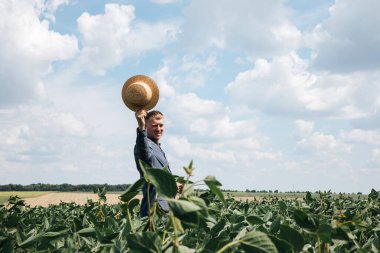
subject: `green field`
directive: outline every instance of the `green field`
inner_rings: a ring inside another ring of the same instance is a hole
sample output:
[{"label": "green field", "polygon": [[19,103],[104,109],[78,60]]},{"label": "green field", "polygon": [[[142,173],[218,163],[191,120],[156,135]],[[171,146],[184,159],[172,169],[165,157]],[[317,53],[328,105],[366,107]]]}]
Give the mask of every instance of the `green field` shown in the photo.
[{"label": "green field", "polygon": [[11,196],[17,196],[23,199],[26,198],[36,197],[49,193],[48,191],[3,191],[5,192],[0,192],[0,204],[4,204],[9,198]]},{"label": "green field", "polygon": [[[306,193],[307,192],[287,193],[289,192],[284,193],[280,192],[276,193],[253,192],[252,192],[223,192],[226,196],[228,195],[233,197],[242,198],[254,198],[254,197],[259,199],[264,198],[271,198],[275,197],[280,198],[288,198],[292,199],[295,198],[297,199],[305,197]],[[346,197],[350,197],[355,199],[362,198],[367,198],[367,195],[363,194],[343,194],[342,196]],[[334,198],[339,198],[341,195],[337,193],[331,193],[330,195]],[[314,198],[319,196],[319,193],[311,193],[312,197],[314,197]]]}]

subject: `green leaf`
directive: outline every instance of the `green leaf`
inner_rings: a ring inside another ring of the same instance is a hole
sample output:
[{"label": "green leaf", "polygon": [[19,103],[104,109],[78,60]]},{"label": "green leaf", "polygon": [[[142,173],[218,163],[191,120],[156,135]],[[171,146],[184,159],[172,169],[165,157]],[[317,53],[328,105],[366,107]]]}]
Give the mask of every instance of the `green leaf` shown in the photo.
[{"label": "green leaf", "polygon": [[202,216],[206,218],[209,214],[208,212],[208,208],[204,200],[201,198],[195,196],[191,196],[186,199],[191,202],[192,202],[201,208],[202,209],[198,211]]},{"label": "green leaf", "polygon": [[275,245],[278,251],[278,252],[283,253],[290,253],[294,250],[293,249],[292,245],[288,243],[288,242],[273,235],[268,235],[269,237]]},{"label": "green leaf", "polygon": [[328,224],[321,224],[318,228],[318,229],[317,233],[320,238],[323,242],[330,243],[332,242],[331,237],[332,231],[332,227]]},{"label": "green leaf", "polygon": [[343,241],[350,241],[350,239],[348,233],[346,231],[341,228],[343,227],[340,227],[333,229],[331,233],[332,240],[333,239]]},{"label": "green leaf", "polygon": [[201,207],[197,205],[192,202],[185,200],[181,200],[167,199],[167,201],[173,213],[176,217],[180,217],[189,213],[195,212],[201,210]]},{"label": "green leaf", "polygon": [[182,226],[181,222],[178,218],[174,217],[173,217],[171,221],[172,223],[173,228],[174,228],[181,233],[184,233],[184,230]]},{"label": "green leaf", "polygon": [[374,200],[378,199],[379,197],[379,192],[378,192],[374,189],[372,187],[370,194],[368,194],[368,198]]},{"label": "green leaf", "polygon": [[211,228],[210,233],[213,237],[214,236],[218,234],[219,234],[219,232],[223,230],[226,224],[226,221],[223,219],[222,219]]},{"label": "green leaf", "polygon": [[94,237],[96,236],[96,232],[95,228],[91,228],[93,227],[89,228],[84,228],[78,231],[77,233],[81,236],[86,237],[90,237],[88,236]]},{"label": "green leaf", "polygon": [[130,211],[131,213],[135,207],[140,203],[140,200],[138,199],[132,199],[128,204],[128,208]]},{"label": "green leaf", "polygon": [[165,252],[166,253],[193,253],[196,251],[193,249],[191,249],[185,246],[181,245],[177,246],[179,247],[173,247],[173,246],[168,248]]},{"label": "green leaf", "polygon": [[185,172],[188,176],[192,176],[193,174],[193,170],[194,170],[193,166],[193,162],[192,159],[187,167],[183,167],[183,168],[185,171]]},{"label": "green leaf", "polygon": [[10,237],[1,237],[0,235],[0,252],[6,252],[13,253],[14,251],[14,242],[12,238]]},{"label": "green leaf", "polygon": [[241,246],[245,251],[255,253],[278,253],[276,246],[274,244],[268,236],[268,235],[262,232],[258,231],[253,231],[248,233],[239,239]]},{"label": "green leaf", "polygon": [[305,243],[303,238],[301,234],[296,230],[287,225],[281,225],[280,228],[280,237],[285,240],[289,242],[293,247],[296,251],[300,251],[303,247]]},{"label": "green leaf", "polygon": [[166,198],[173,198],[176,196],[177,192],[177,186],[174,178],[170,173],[165,171],[161,169],[147,169],[145,172],[145,176],[147,179],[147,181],[151,182],[154,186],[159,196]]},{"label": "green leaf", "polygon": [[137,232],[139,233],[129,234],[127,235],[127,239],[128,245],[131,250],[131,252],[140,253],[160,253],[162,250],[162,244],[161,239],[157,233],[153,232]]},{"label": "green leaf", "polygon": [[278,200],[278,204],[281,211],[286,211],[287,210],[287,206],[285,202],[280,200],[279,202]]},{"label": "green leaf", "polygon": [[260,225],[264,223],[265,223],[259,216],[255,215],[250,215],[246,217],[246,220],[252,225]]},{"label": "green leaf", "polygon": [[272,223],[269,230],[269,233],[273,234],[277,232],[278,231],[279,231],[281,223],[281,216],[277,216]]},{"label": "green leaf", "polygon": [[61,231],[55,232],[46,232],[43,236],[43,237],[53,239],[66,235],[69,231],[69,229],[66,229]]},{"label": "green leaf", "polygon": [[314,218],[302,211],[297,209],[298,210],[294,210],[293,215],[296,223],[302,228],[308,231],[312,232],[316,232],[318,228],[319,225],[317,220],[314,219]]},{"label": "green leaf", "polygon": [[219,198],[219,200],[225,203],[225,199],[223,194],[219,188],[218,186],[221,186],[221,183],[219,181],[218,182],[214,176],[207,176],[204,180],[204,181],[211,191],[212,192]]},{"label": "green leaf", "polygon": [[145,182],[145,180],[144,178],[140,178],[140,179],[136,181],[133,185],[129,186],[127,190],[122,193],[119,197],[120,200],[124,202],[128,202],[134,198],[140,191],[142,187]]},{"label": "green leaf", "polygon": [[28,238],[20,244],[19,243],[19,247],[26,248],[30,246],[35,243],[36,243],[42,238],[45,233],[46,232],[41,232]]},{"label": "green leaf", "polygon": [[231,239],[226,235],[222,235],[214,238],[211,238],[206,244],[204,248],[205,250],[209,250],[214,253],[218,251],[218,249],[222,248],[223,247],[231,241]]}]

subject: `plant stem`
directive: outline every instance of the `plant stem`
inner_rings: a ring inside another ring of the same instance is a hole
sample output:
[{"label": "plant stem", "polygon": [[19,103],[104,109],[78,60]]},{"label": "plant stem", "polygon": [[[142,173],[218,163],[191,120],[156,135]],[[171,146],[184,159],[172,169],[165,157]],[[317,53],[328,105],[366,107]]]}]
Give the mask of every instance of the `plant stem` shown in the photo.
[{"label": "plant stem", "polygon": [[217,253],[221,253],[223,252],[228,248],[234,245],[239,243],[241,241],[237,240],[235,241],[233,241],[227,244],[226,245],[216,252]]},{"label": "plant stem", "polygon": [[128,220],[129,222],[133,233],[135,233],[135,231],[132,221],[129,209],[128,207],[127,210]]},{"label": "plant stem", "polygon": [[178,232],[176,227],[175,224],[174,216],[172,212],[170,210],[170,218],[172,222],[172,224],[174,231],[174,239],[173,243],[176,247],[178,244]]},{"label": "plant stem", "polygon": [[317,240],[319,253],[322,253],[321,243],[319,235],[317,235]]}]

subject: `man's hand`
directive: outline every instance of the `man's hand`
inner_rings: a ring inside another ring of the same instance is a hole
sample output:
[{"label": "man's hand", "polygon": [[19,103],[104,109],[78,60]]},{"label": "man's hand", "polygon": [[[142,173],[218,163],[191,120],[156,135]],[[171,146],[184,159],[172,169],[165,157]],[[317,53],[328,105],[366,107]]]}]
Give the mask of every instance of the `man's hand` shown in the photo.
[{"label": "man's hand", "polygon": [[180,192],[180,195],[183,191],[183,184],[177,182],[177,190],[179,194]]},{"label": "man's hand", "polygon": [[144,130],[145,128],[145,119],[147,115],[147,111],[143,109],[139,109],[141,110],[136,111],[135,116],[138,123],[138,125],[140,130]]}]

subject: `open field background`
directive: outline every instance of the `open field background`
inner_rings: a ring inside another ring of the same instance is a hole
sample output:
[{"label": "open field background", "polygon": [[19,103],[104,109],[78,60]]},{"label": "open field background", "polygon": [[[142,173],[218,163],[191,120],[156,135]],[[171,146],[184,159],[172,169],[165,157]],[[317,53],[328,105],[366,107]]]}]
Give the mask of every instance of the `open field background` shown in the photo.
[{"label": "open field background", "polygon": [[51,192],[43,191],[7,191],[3,192],[0,192],[0,204],[2,204],[6,202],[9,198],[10,196],[14,196],[16,195],[23,199],[26,198],[30,198],[39,197],[50,193]]},{"label": "open field background", "polygon": [[[97,194],[91,193],[66,192],[35,192],[31,191],[29,192],[0,192],[0,204],[4,204],[8,199],[11,195],[16,195],[25,200],[26,204],[32,207],[37,206],[41,206],[46,207],[50,204],[58,204],[61,202],[69,203],[74,202],[81,205],[86,203],[89,198],[97,202],[98,198]],[[108,204],[117,204],[119,201],[118,197],[121,193],[111,193],[106,195]]]},{"label": "open field background", "polygon": [[[50,204],[58,204],[61,202],[69,203],[74,202],[81,205],[86,203],[90,199],[95,201],[99,200],[97,194],[86,192],[55,192],[33,191],[15,191],[13,192],[0,192],[0,204],[4,204],[11,195],[15,196],[16,195],[25,200],[27,204],[33,207],[36,206],[42,206],[46,207]],[[302,199],[305,195],[305,193],[260,193],[238,192],[225,192],[224,195],[226,196],[228,195],[238,200],[243,200],[254,201],[252,200],[260,201],[266,198],[271,198],[275,197],[279,198]],[[115,204],[119,203],[118,197],[122,192],[111,192],[106,195],[108,204]],[[349,196],[355,199],[366,197],[366,195],[346,194],[345,197]],[[314,193],[311,195],[314,197],[318,197],[318,194]],[[339,194],[333,194],[334,198],[339,196]],[[140,198],[142,196],[137,196]]]}]

